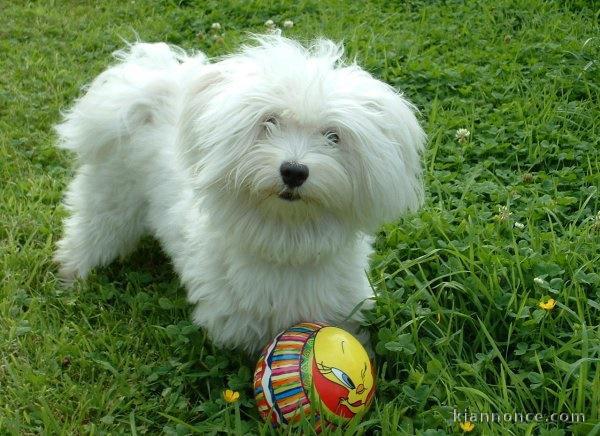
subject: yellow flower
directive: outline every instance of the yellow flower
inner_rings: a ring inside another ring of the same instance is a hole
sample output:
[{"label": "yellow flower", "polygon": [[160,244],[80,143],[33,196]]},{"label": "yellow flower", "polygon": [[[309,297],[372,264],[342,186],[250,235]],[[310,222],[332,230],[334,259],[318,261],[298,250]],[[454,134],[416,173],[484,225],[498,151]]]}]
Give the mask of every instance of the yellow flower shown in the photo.
[{"label": "yellow flower", "polygon": [[472,432],[475,427],[474,423],[470,421],[465,421],[467,422],[460,422],[459,425],[461,429],[465,432]]},{"label": "yellow flower", "polygon": [[557,302],[553,299],[551,298],[544,302],[540,302],[538,305],[541,309],[548,310],[548,311],[553,309],[555,307],[556,303]]},{"label": "yellow flower", "polygon": [[239,398],[240,394],[239,392],[228,389],[223,392],[223,396],[224,400],[228,403],[232,403],[236,402]]}]

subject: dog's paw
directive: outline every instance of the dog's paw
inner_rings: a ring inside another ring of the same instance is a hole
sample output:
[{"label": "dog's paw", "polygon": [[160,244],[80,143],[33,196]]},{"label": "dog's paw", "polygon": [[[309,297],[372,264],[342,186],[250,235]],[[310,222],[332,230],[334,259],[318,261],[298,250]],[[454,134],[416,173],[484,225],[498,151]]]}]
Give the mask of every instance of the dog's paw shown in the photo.
[{"label": "dog's paw", "polygon": [[58,270],[56,276],[60,285],[66,288],[72,288],[77,279],[82,277],[81,273],[74,264],[66,261],[64,257],[64,253],[61,254],[60,250],[55,253],[53,260],[54,264],[56,265]]},{"label": "dog's paw", "polygon": [[63,287],[68,288],[72,288],[75,282],[78,277],[77,271],[60,265],[57,276],[59,284]]}]

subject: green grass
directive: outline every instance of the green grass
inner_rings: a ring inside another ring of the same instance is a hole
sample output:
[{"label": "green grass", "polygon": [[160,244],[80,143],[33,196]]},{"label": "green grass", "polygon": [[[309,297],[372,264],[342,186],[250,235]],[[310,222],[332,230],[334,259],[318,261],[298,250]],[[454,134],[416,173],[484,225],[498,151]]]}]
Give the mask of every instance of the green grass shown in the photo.
[{"label": "green grass", "polygon": [[[248,32],[262,32],[265,20],[294,20],[295,26],[285,34],[306,40],[320,34],[345,41],[348,53],[374,74],[401,89],[418,104],[430,140],[426,157],[428,201],[420,213],[382,228],[370,277],[379,299],[367,322],[377,351],[378,392],[372,412],[352,432],[441,435],[461,431],[452,421],[453,409],[487,412],[585,413],[586,423],[476,423],[474,434],[600,434],[600,214],[600,35],[598,3],[591,1],[545,2],[533,0],[487,2],[388,1],[360,2],[302,0],[281,5],[275,1],[109,0],[101,2],[8,0],[0,4],[0,434],[271,433],[258,419],[251,393],[252,361],[236,352],[215,349],[189,320],[184,291],[155,241],[146,240],[131,258],[98,271],[73,291],[60,288],[50,256],[61,233],[61,194],[72,173],[72,157],[53,148],[52,126],[83,86],[112,61],[110,53],[137,36],[146,41],[163,40],[216,55],[232,52]],[[228,387],[241,392],[241,402],[226,407],[220,393]],[[453,137],[458,127],[471,130],[470,140],[462,145]],[[210,23],[222,23],[223,40],[213,40]],[[558,302],[552,312],[538,308],[539,302],[551,297]]]}]

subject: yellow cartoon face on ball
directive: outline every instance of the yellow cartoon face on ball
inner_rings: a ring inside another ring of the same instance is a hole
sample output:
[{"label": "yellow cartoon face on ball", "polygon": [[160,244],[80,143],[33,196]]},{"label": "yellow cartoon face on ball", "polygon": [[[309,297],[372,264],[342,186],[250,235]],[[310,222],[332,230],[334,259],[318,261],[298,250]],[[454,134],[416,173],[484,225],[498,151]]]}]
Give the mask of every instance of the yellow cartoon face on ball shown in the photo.
[{"label": "yellow cartoon face on ball", "polygon": [[321,402],[332,414],[348,419],[355,415],[364,413],[369,407],[374,391],[374,377],[372,367],[367,353],[358,340],[344,330],[334,327],[323,327],[315,336],[313,352],[314,356],[312,372],[313,387]]}]

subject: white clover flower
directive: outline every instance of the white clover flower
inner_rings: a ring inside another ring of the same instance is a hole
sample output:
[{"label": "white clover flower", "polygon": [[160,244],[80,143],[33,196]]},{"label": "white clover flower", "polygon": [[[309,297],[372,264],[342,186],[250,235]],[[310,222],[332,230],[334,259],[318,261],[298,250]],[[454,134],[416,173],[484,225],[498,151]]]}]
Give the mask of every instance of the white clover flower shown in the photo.
[{"label": "white clover flower", "polygon": [[221,24],[217,22],[214,22],[213,24],[212,22],[211,29],[218,31],[221,30]]},{"label": "white clover flower", "polygon": [[460,144],[464,143],[468,141],[470,137],[471,133],[470,131],[464,128],[463,128],[456,130],[455,137]]},{"label": "white clover flower", "polygon": [[534,279],[534,283],[541,286],[545,284],[545,280],[540,277],[535,277]]},{"label": "white clover flower", "polygon": [[270,19],[268,20],[263,24],[267,27],[270,28],[274,28],[275,26],[275,24],[273,20]]},{"label": "white clover flower", "polygon": [[285,20],[283,24],[283,27],[287,29],[289,29],[293,27],[294,26],[294,22],[291,20]]},{"label": "white clover flower", "polygon": [[527,172],[522,174],[522,181],[525,183],[529,183],[533,182],[534,178],[534,175],[531,173]]},{"label": "white clover flower", "polygon": [[522,230],[525,228],[525,224],[519,222],[515,222],[514,225],[517,229]]},{"label": "white clover flower", "polygon": [[497,213],[496,218],[498,221],[505,222],[509,220],[512,213],[510,211],[508,206],[499,206],[498,211],[499,209],[498,215]]}]

